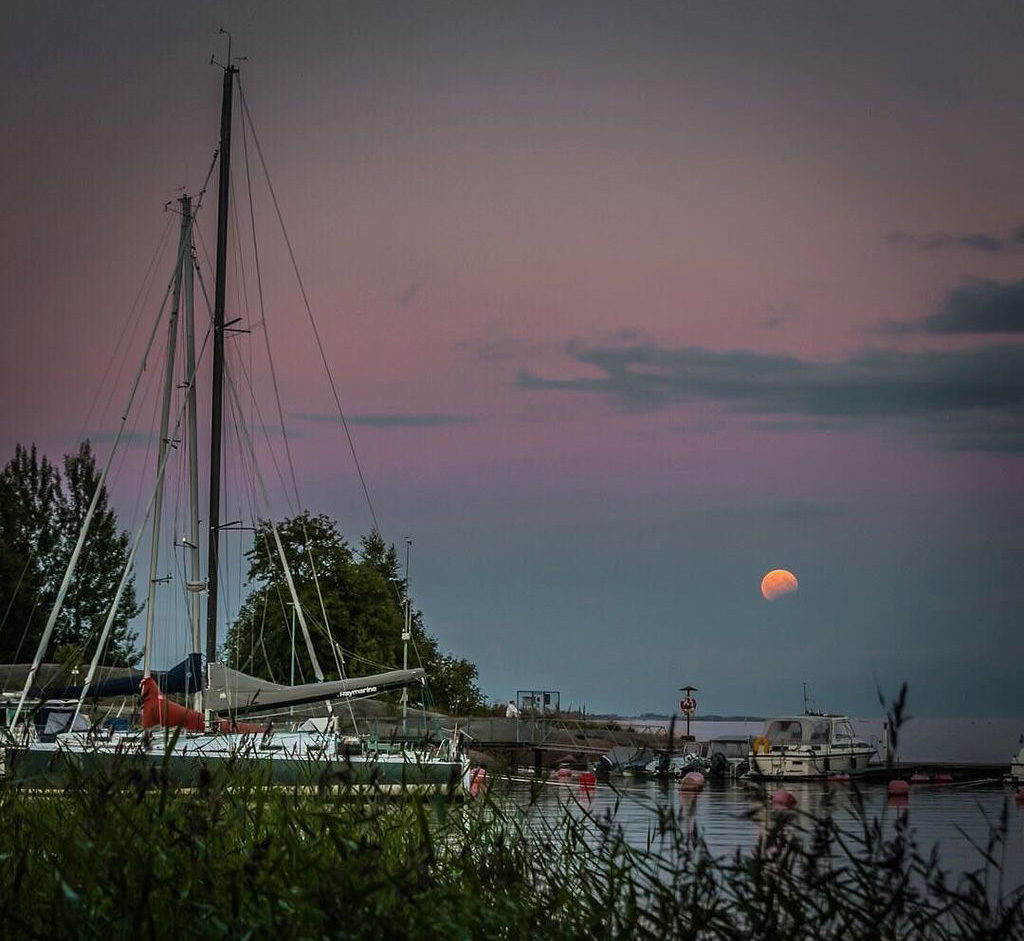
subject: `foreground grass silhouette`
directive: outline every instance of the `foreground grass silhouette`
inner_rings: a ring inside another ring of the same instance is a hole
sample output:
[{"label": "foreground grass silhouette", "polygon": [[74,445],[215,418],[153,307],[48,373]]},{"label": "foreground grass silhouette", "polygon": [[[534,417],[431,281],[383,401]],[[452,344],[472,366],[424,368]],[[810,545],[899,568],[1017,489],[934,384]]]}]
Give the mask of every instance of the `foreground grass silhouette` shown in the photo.
[{"label": "foreground grass silhouette", "polygon": [[919,853],[903,817],[887,839],[879,822],[861,813],[857,832],[840,832],[828,817],[815,819],[756,808],[766,819],[765,833],[751,850],[725,859],[711,854],[697,833],[671,811],[657,811],[655,836],[649,849],[628,846],[611,815],[599,819],[579,805],[553,819],[484,795],[465,804],[444,799],[388,800],[384,794],[354,794],[332,780],[311,780],[304,787],[269,788],[253,769],[227,768],[186,791],[171,787],[159,771],[126,764],[107,778],[74,779],[62,792],[35,791],[6,782],[0,786],[0,936],[6,938],[329,938],[476,939],[665,938],[708,939],[1007,939],[1024,937],[1024,890],[997,890],[999,827],[994,828],[984,869],[950,884],[933,856]]}]

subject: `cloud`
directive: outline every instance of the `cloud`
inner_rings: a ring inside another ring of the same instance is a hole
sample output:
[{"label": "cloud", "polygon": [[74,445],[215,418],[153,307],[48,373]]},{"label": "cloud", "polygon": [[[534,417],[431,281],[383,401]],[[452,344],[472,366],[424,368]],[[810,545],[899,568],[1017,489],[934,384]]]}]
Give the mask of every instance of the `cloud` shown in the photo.
[{"label": "cloud", "polygon": [[[119,446],[136,448],[141,447],[147,447],[154,444],[158,441],[158,434],[140,431],[126,431],[121,434]],[[115,429],[111,431],[99,431],[86,435],[91,442],[101,444],[112,444],[117,438],[118,433]]]},{"label": "cloud", "polygon": [[398,302],[401,307],[407,307],[412,302],[423,287],[423,281],[414,281],[409,284],[402,292],[399,296]]},{"label": "cloud", "polygon": [[471,352],[479,359],[486,362],[507,361],[522,361],[541,352],[546,348],[542,345],[507,333],[503,325],[498,320],[490,320],[484,326],[480,335],[459,341],[452,345],[454,350]]},{"label": "cloud", "polygon": [[965,248],[989,254],[993,254],[1014,249],[1024,241],[1024,227],[1019,227],[1006,239],[984,233],[949,234],[942,233],[925,236],[920,236],[900,231],[889,232],[885,236],[885,241],[891,244],[908,246],[930,251],[947,248]]},{"label": "cloud", "polygon": [[[349,424],[383,428],[442,427],[470,423],[476,420],[470,416],[438,413],[373,413],[347,417]],[[304,421],[340,424],[340,419],[337,415],[322,413],[298,413],[292,417]]]},{"label": "cloud", "polygon": [[941,310],[925,318],[922,325],[925,332],[936,333],[989,333],[1000,332],[1009,333],[1024,332],[1024,280],[1011,282],[977,279],[964,284],[950,291],[944,300]]},{"label": "cloud", "polygon": [[768,304],[765,309],[765,316],[757,322],[757,326],[766,329],[776,329],[783,326],[796,318],[796,309],[790,305],[785,305],[780,308],[772,304]]},{"label": "cloud", "polygon": [[1024,333],[1024,280],[1013,282],[1002,282],[989,279],[970,279],[948,291],[935,312],[920,319],[908,321],[889,321],[881,325],[881,332],[893,334],[919,333],[941,335],[985,334],[996,333]]},{"label": "cloud", "polygon": [[[570,340],[564,351],[577,366],[588,367],[593,375],[550,379],[522,369],[515,383],[522,389],[583,392],[605,396],[625,411],[650,411],[681,403],[715,402],[739,414],[815,424],[830,422],[843,429],[870,423],[907,424],[943,439],[944,446],[986,450],[1021,451],[1024,443],[1015,431],[1024,421],[1024,345],[1002,345],[968,350],[935,352],[867,351],[843,360],[822,362],[742,350],[720,351],[691,347],[669,348],[650,343],[627,346],[596,346]],[[770,428],[768,421],[757,426]]]}]

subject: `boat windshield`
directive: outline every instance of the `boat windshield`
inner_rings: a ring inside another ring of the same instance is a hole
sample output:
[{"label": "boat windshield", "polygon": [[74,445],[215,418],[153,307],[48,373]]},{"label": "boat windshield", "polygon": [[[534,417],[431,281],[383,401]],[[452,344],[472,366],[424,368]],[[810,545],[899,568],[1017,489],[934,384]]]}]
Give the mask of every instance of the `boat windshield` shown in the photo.
[{"label": "boat windshield", "polygon": [[773,745],[783,746],[808,744],[813,745],[820,745],[827,744],[829,739],[828,730],[828,721],[821,719],[801,717],[775,720],[768,723],[763,734]]},{"label": "boat windshield", "polygon": [[836,724],[833,733],[834,741],[850,741],[856,738],[852,725],[849,721],[843,721]]},{"label": "boat windshield", "polygon": [[708,752],[713,755],[718,752],[722,753],[726,758],[746,758],[750,750],[750,740],[746,738],[741,739],[731,739],[711,740],[708,744]]}]

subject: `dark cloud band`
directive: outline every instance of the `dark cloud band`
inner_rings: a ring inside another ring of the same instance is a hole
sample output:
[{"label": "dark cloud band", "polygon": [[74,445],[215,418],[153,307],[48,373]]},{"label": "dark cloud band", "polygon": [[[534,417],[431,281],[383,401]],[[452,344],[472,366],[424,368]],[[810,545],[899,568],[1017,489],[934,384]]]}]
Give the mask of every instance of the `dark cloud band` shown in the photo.
[{"label": "dark cloud band", "polygon": [[[471,416],[436,413],[374,413],[350,416],[347,419],[350,424],[382,428],[442,427],[470,423],[474,420]],[[299,420],[324,423],[341,423],[337,415],[322,413],[300,413],[293,416]]]},{"label": "dark cloud band", "polygon": [[571,341],[565,351],[576,363],[594,368],[596,376],[549,379],[524,370],[518,374],[517,386],[527,389],[605,394],[625,410],[651,410],[678,403],[709,401],[752,416],[780,416],[812,422],[835,420],[845,427],[864,422],[915,422],[921,430],[941,433],[946,420],[954,419],[956,439],[972,450],[1021,450],[1024,442],[1016,431],[1024,420],[1024,345],[1005,345],[961,351],[926,352],[868,351],[841,361],[819,362],[746,351],[717,351],[700,348],[667,348],[652,344],[593,346]]},{"label": "dark cloud band", "polygon": [[885,240],[890,244],[908,246],[927,251],[949,248],[964,248],[990,254],[994,254],[1024,247],[1024,225],[1017,228],[1006,238],[985,233],[939,233],[927,236],[921,236],[901,231],[886,233]]}]

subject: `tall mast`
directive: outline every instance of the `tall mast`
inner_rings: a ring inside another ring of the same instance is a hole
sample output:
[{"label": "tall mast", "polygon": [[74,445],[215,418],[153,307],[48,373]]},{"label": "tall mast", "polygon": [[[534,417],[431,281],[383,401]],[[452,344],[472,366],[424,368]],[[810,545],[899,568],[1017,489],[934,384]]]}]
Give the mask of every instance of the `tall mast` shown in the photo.
[{"label": "tall mast", "polygon": [[217,659],[217,623],[221,466],[224,358],[225,292],[227,257],[227,235],[229,219],[230,161],[233,79],[238,70],[231,65],[230,56],[224,69],[219,156],[218,223],[216,250],[216,278],[215,282],[210,465],[207,622],[206,653],[208,665]]},{"label": "tall mast", "polygon": [[[405,568],[406,572],[404,625],[401,638],[403,642],[403,670],[408,670],[408,649],[411,636],[410,553],[412,540],[407,537],[406,542],[406,553]],[[408,688],[404,686],[401,699],[402,711],[402,731],[404,735],[407,731],[408,699]]]},{"label": "tall mast", "polygon": [[182,205],[182,211],[176,269],[174,274],[172,303],[168,323],[167,343],[161,411],[157,466],[157,481],[154,499],[149,576],[147,591],[143,671],[145,678],[151,675],[154,615],[159,555],[166,453],[170,443],[168,437],[171,401],[174,384],[174,374],[183,266],[192,262],[187,256],[187,245],[191,220],[184,210],[184,200],[178,200]]},{"label": "tall mast", "polygon": [[[187,407],[187,444],[189,487],[189,532],[186,545],[189,559],[187,583],[192,654],[199,655],[202,650],[200,592],[203,586],[200,561],[198,451],[195,336],[194,313],[193,267],[194,262],[191,226],[183,270],[182,303],[184,314],[185,364]],[[191,218],[191,198],[185,195],[181,200],[183,214]],[[202,709],[202,689],[196,691],[195,709]]]}]

